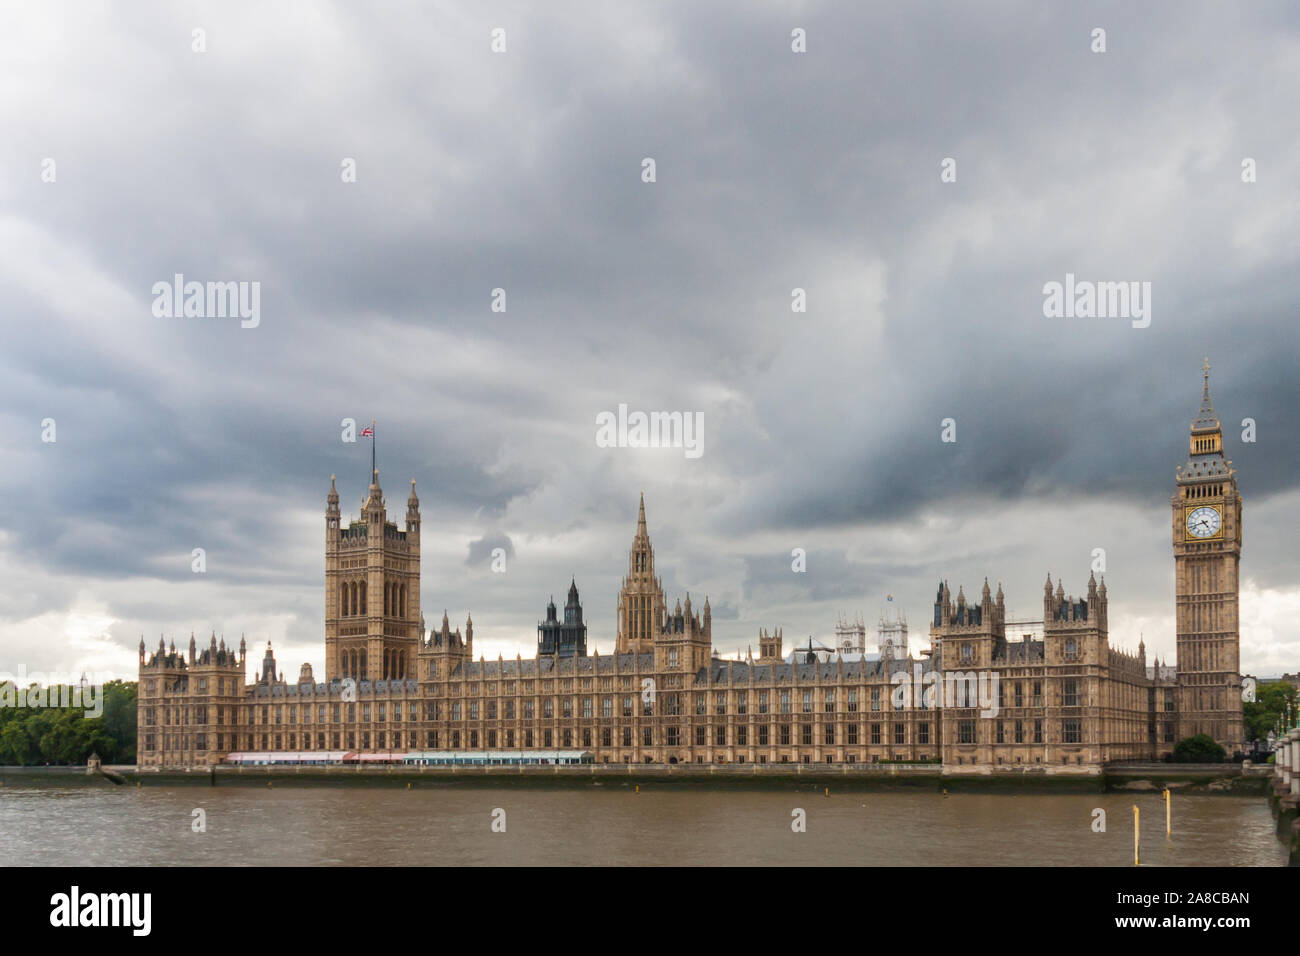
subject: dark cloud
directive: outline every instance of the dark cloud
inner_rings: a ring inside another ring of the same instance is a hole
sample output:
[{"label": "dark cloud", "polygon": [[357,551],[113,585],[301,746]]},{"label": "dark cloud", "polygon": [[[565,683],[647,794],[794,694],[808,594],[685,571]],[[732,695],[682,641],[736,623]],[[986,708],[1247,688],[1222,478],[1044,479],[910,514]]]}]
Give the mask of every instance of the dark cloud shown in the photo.
[{"label": "dark cloud", "polygon": [[[398,520],[413,476],[424,508],[424,608],[472,610],[483,641],[527,647],[546,595],[577,574],[597,643],[612,646],[615,598],[643,487],[666,588],[711,597],[721,645],[744,646],[761,623],[826,633],[837,611],[872,613],[885,590],[922,622],[935,580],[1006,575],[1009,597],[1029,608],[1048,568],[1081,589],[1092,547],[1110,542],[1112,599],[1166,627],[1172,610],[1167,503],[1210,355],[1214,395],[1248,503],[1246,574],[1263,588],[1292,588],[1299,559],[1274,531],[1297,494],[1296,185],[1292,55],[1300,14],[1279,2],[1226,21],[1216,4],[1099,5],[1079,14],[1020,3],[867,9],[852,5],[642,4],[361,9],[322,2],[310,19],[245,3],[181,13],[159,4],[77,14],[75,29],[38,7],[12,18],[0,41],[12,82],[1,102],[0,199],[1,408],[0,565],[24,583],[0,591],[0,635],[41,615],[97,607],[121,648],[146,633],[226,625],[313,649],[321,643],[321,516],[330,473],[353,514],[368,484],[368,447],[340,442],[342,418],[378,419],[380,477]],[[1067,274],[1153,283],[1153,321],[1044,319],[1041,287]],[[705,453],[595,447],[594,416],[619,405],[705,414]],[[154,318],[151,286],[174,275],[261,282],[262,321]],[[479,574],[493,546],[508,546],[508,574]],[[789,572],[790,548],[809,549],[808,576]],[[509,52],[488,52],[491,27],[507,27]],[[189,31],[203,20],[209,52],[192,54]],[[1108,29],[1108,53],[1088,52],[1095,25]],[[789,52],[792,27],[807,29],[808,54]],[[57,420],[58,443],[40,444],[40,421]],[[957,159],[957,183],[938,181],[942,158]],[[1258,183],[1239,180],[1245,156],[1259,162]],[[657,159],[658,182],[640,182],[644,156]],[[358,182],[339,181],[343,158],[356,158]],[[789,311],[794,287],[807,290],[808,312]],[[57,160],[57,183],[40,181],[42,158]],[[1257,421],[1258,442],[1239,441],[1244,417]],[[189,570],[194,547],[206,549],[207,573]],[[946,417],[957,420],[957,443],[938,440]],[[489,310],[496,287],[507,290],[507,312]]]}]

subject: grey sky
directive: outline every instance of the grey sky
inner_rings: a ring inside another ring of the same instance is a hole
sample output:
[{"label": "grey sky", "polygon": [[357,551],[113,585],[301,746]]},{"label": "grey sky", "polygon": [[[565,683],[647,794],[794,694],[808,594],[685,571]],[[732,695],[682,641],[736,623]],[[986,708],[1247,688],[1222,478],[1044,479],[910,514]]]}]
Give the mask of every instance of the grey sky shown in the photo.
[{"label": "grey sky", "polygon": [[[0,492],[0,667],[133,670],[135,643],[199,633],[275,641],[284,670],[323,660],[323,509],[331,472],[352,514],[365,491],[369,445],[340,442],[340,419],[378,420],[380,478],[398,520],[413,476],[424,510],[423,606],[428,622],[471,613],[485,654],[527,652],[547,600],[576,576],[597,647],[612,650],[615,600],[642,490],[668,597],[712,598],[716,646],[726,654],[755,643],[759,626],[825,637],[840,612],[874,618],[891,592],[922,641],[935,583],[1003,582],[1011,608],[1034,613],[1046,571],[1082,591],[1094,547],[1106,547],[1113,642],[1173,654],[1169,494],[1198,402],[1203,355],[1245,499],[1242,669],[1267,674],[1300,665],[1300,589],[1292,517],[1299,505],[1296,350],[1300,15],[1291,4],[1102,4],[1048,10],[1035,3],[888,5],[771,3],[316,4],[38,4],[9,9],[0,33],[0,397]],[[1065,277],[1152,282],[1153,320],[1043,318],[1042,285]],[[705,453],[596,447],[594,416],[618,408],[703,412]],[[173,277],[261,282],[261,325],[217,318],[155,318],[151,287]],[[808,573],[790,573],[791,548],[809,552]],[[489,570],[495,546],[509,547],[508,572]],[[956,418],[958,442],[939,442],[939,421]],[[1092,28],[1107,29],[1107,53],[1090,52]],[[1242,418],[1256,419],[1258,442],[1240,442]],[[807,54],[790,52],[793,28],[807,30]],[[939,182],[944,157],[957,159],[957,182]],[[808,312],[790,312],[794,287],[807,289]],[[492,28],[506,29],[506,53],[490,52]],[[657,182],[641,182],[642,158],[656,159]],[[57,443],[40,442],[43,419],[57,421]],[[202,547],[208,572],[192,574],[190,551]],[[1258,182],[1241,182],[1244,157],[1257,161]],[[357,182],[341,182],[343,159],[356,159]],[[489,309],[496,287],[507,291],[506,313]],[[206,53],[192,52],[192,29],[206,30]]]}]

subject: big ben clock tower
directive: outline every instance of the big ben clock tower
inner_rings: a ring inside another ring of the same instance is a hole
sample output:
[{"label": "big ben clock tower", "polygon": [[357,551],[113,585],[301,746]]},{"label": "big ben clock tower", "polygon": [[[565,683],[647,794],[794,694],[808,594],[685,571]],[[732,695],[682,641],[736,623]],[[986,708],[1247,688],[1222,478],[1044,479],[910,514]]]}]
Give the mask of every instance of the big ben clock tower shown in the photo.
[{"label": "big ben clock tower", "polygon": [[1224,457],[1221,425],[1211,403],[1208,381],[1210,365],[1207,358],[1204,367],[1204,391],[1199,412],[1191,427],[1188,460],[1177,470],[1176,491],[1172,498],[1173,537],[1176,583],[1176,644],[1180,739],[1202,733],[1212,736],[1231,756],[1244,748],[1244,735],[1239,664],[1239,564],[1242,542],[1242,504],[1232,463]]}]

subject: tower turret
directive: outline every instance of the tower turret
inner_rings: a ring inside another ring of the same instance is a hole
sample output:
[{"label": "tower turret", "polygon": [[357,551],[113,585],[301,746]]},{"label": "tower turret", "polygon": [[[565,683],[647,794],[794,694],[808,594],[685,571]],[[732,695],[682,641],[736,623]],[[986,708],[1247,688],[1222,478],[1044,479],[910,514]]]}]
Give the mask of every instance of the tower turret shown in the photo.
[{"label": "tower turret", "polygon": [[276,662],[273,654],[271,642],[268,639],[266,650],[264,656],[260,678],[260,682],[264,684],[270,684],[275,682],[276,678]]},{"label": "tower turret", "polygon": [[655,575],[654,552],[648,535],[643,492],[639,501],[636,532],[629,553],[628,571],[619,594],[616,611],[617,627],[616,653],[646,653],[652,650],[655,638],[664,627],[665,601],[660,580]]}]

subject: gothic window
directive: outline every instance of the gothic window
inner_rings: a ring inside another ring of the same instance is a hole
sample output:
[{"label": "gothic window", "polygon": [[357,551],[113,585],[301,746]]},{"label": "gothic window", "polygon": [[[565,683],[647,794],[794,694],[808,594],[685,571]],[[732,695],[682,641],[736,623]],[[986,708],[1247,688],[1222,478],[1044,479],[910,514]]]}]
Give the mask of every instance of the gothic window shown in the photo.
[{"label": "gothic window", "polygon": [[1067,719],[1063,721],[1063,741],[1066,743],[1081,743],[1081,721],[1078,719]]},{"label": "gothic window", "polygon": [[1079,705],[1079,700],[1078,681],[1074,678],[1068,678],[1063,681],[1063,705],[1068,707]]}]

